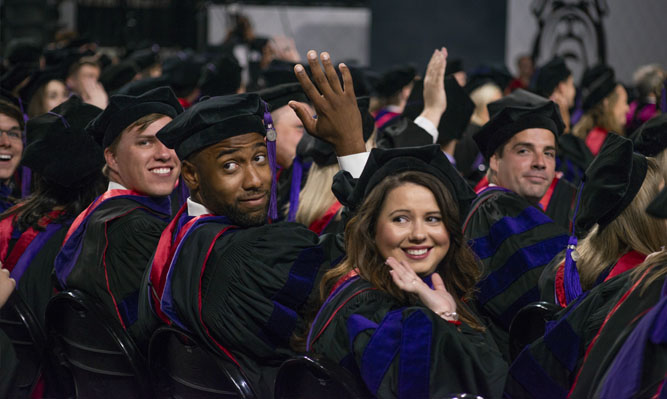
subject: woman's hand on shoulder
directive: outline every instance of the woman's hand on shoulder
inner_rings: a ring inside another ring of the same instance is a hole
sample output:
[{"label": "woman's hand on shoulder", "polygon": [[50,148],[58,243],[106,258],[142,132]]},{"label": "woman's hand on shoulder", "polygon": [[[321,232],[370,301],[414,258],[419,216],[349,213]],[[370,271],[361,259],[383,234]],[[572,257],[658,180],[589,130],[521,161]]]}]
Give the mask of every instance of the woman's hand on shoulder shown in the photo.
[{"label": "woman's hand on shoulder", "polygon": [[427,307],[444,319],[449,321],[453,321],[458,319],[456,312],[456,303],[453,297],[447,290],[442,279],[439,274],[435,273],[431,274],[431,281],[434,288],[432,289],[404,262],[400,262],[390,256],[386,262],[391,268],[390,273],[395,284],[404,291],[416,294]]}]

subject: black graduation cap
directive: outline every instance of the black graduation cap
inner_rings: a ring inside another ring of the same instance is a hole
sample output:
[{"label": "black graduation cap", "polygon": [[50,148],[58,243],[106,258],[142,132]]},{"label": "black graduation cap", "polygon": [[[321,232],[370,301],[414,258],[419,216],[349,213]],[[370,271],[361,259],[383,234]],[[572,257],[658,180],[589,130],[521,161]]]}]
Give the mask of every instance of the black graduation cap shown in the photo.
[{"label": "black graduation cap", "polygon": [[[325,166],[332,165],[337,163],[337,158],[333,146],[330,144],[305,132],[302,137],[297,146],[296,152],[299,157],[304,160],[311,159],[319,166]],[[369,97],[357,97],[357,103],[362,117],[363,131],[363,138],[366,142],[373,133],[375,126],[374,119],[369,112],[369,107],[370,101]]]},{"label": "black graduation cap", "polygon": [[16,39],[11,39],[7,45],[5,53],[5,58],[10,65],[20,64],[39,64],[39,60],[42,54],[42,47],[34,40],[27,38],[14,38]]},{"label": "black graduation cap", "polygon": [[14,95],[10,91],[5,89],[5,88],[0,87],[0,100],[2,100],[14,106],[18,109],[20,110],[22,107],[21,102],[20,102],[19,98]]},{"label": "black graduation cap", "polygon": [[175,95],[171,89],[167,87],[161,87],[150,91],[139,96],[117,95],[113,95],[109,98],[109,102],[107,107],[100,115],[90,122],[86,128],[87,132],[93,135],[97,142],[101,144],[103,149],[108,147],[121,133],[125,128],[142,117],[146,115],[154,113],[166,115],[173,118],[184,111]]},{"label": "black graduation cap", "polygon": [[169,86],[169,80],[164,76],[160,76],[158,77],[151,77],[138,80],[132,81],[126,84],[117,90],[114,94],[119,94],[131,96],[138,96],[143,94],[151,90],[161,87],[165,86]]},{"label": "black graduation cap", "polygon": [[271,87],[287,83],[297,83],[298,81],[294,72],[294,67],[296,64],[291,62],[279,60],[273,60],[266,69],[261,72],[262,77],[264,81],[264,87]]},{"label": "black graduation cap", "polygon": [[50,181],[67,188],[75,187],[87,177],[94,173],[100,173],[101,168],[104,164],[103,150],[84,129],[88,122],[103,110],[85,103],[78,96],[73,96],[49,113],[38,116],[29,120],[27,126],[27,138],[28,144],[25,149],[21,163]]},{"label": "black graduation cap", "polygon": [[375,92],[380,97],[390,97],[396,94],[404,87],[412,82],[416,75],[416,68],[412,65],[400,65],[392,68],[382,74],[375,86]]},{"label": "black graduation cap", "polygon": [[10,91],[14,91],[17,86],[27,78],[31,76],[34,73],[40,69],[37,65],[29,64],[16,64],[4,73],[0,78],[0,87]]},{"label": "black graduation cap", "polygon": [[563,58],[559,57],[554,57],[548,62],[536,70],[536,75],[533,79],[534,86],[533,84],[532,90],[537,94],[548,98],[553,92],[560,82],[564,81],[572,74],[570,70],[567,66]]},{"label": "black graduation cap", "polygon": [[163,71],[163,75],[169,79],[171,85],[175,92],[186,90],[192,90],[197,86],[205,63],[204,60],[189,52],[180,52],[175,55],[165,60],[162,65]]},{"label": "black graduation cap", "polygon": [[235,94],[241,85],[242,81],[242,69],[235,57],[230,54],[220,56],[215,62],[209,63],[205,65],[198,85],[200,88],[202,96],[215,96]]},{"label": "black graduation cap", "polygon": [[631,141],[613,133],[609,133],[599,153],[585,172],[581,194],[581,210],[576,217],[575,226],[578,232],[588,232],[597,222],[600,231],[604,228],[623,212],[636,196],[643,182],[647,172],[647,161],[644,156],[633,152],[633,145]]},{"label": "black graduation cap", "polygon": [[447,63],[445,72],[445,76],[448,76],[458,72],[464,71],[463,67],[463,63],[462,59],[458,58],[451,58],[447,60]]},{"label": "black graduation cap", "polygon": [[667,219],[667,187],[663,189],[649,205],[645,211],[650,215],[658,218]]},{"label": "black graduation cap", "polygon": [[110,66],[102,71],[99,80],[100,82],[108,93],[114,92],[126,84],[132,81],[140,70],[138,66],[132,60],[126,60]]},{"label": "black graduation cap", "polygon": [[160,46],[156,44],[148,48],[138,50],[132,53],[127,59],[135,63],[140,70],[143,70],[156,64],[160,62],[159,55]]},{"label": "black graduation cap", "polygon": [[80,131],[84,131],[87,124],[98,116],[102,111],[100,108],[83,102],[79,96],[72,95],[69,99],[45,114],[30,119],[26,126],[26,145],[41,139],[45,136],[53,133],[57,133],[69,129]]},{"label": "black graduation cap", "polygon": [[584,73],[581,84],[582,102],[582,109],[585,112],[593,107],[613,92],[616,86],[615,74],[613,69],[607,65],[599,64],[591,68],[587,69]]},{"label": "black graduation cap", "polygon": [[644,123],[635,131],[631,137],[633,141],[635,151],[648,157],[655,157],[667,148],[667,114],[661,114]]},{"label": "black graduation cap", "polygon": [[261,98],[269,104],[271,111],[277,110],[279,108],[287,105],[289,101],[310,102],[299,83],[287,83],[264,89],[258,92]]},{"label": "black graduation cap", "polygon": [[57,64],[65,71],[68,77],[72,72],[72,68],[78,63],[85,60],[94,64],[99,65],[98,61],[94,58],[95,54],[92,50],[86,50],[81,52],[77,49],[70,49],[65,52],[63,59]]},{"label": "black graduation cap", "polygon": [[490,81],[496,84],[503,92],[512,80],[512,76],[505,65],[497,64],[482,64],[472,71],[469,75],[468,82],[465,89],[470,93],[476,88]]},{"label": "black graduation cap", "polygon": [[[438,140],[439,144],[444,145],[455,139],[461,139],[464,131],[467,126],[474,111],[475,105],[470,98],[464,89],[459,85],[457,80],[452,76],[447,76],[444,81],[447,101],[447,108],[441,118],[437,128],[439,133]],[[418,80],[415,84],[402,115],[412,120],[416,118],[420,115],[424,108],[423,97],[423,80]]]},{"label": "black graduation cap", "polygon": [[158,132],[157,138],[169,148],[175,149],[178,157],[182,160],[199,150],[219,142],[227,138],[243,134],[254,132],[265,135],[266,131],[263,121],[265,106],[257,93],[247,93],[227,96],[213,97],[197,103],[175,118]]},{"label": "black graduation cap", "polygon": [[[460,214],[462,218],[467,214],[470,203],[477,196],[468,184],[446,158],[438,145],[428,145],[430,146],[390,149],[382,149],[376,148],[372,150],[362,173],[350,194],[340,202],[352,210],[356,211],[370,191],[387,176],[394,175],[407,171],[418,171],[431,174],[443,182],[458,204]],[[339,173],[335,178],[334,189],[339,193],[337,187],[345,177]]]},{"label": "black graduation cap", "polygon": [[39,88],[54,80],[59,80],[64,82],[65,78],[65,73],[61,67],[51,67],[43,70],[39,70],[33,73],[28,83],[19,92],[20,97],[25,104],[29,104],[32,98]]},{"label": "black graduation cap", "polygon": [[552,101],[522,89],[518,89],[510,94],[496,101],[489,103],[487,106],[491,119],[472,137],[487,160],[492,156],[495,150],[520,131],[531,128],[543,128],[549,130],[558,138],[564,132],[564,125],[557,105]]},{"label": "black graduation cap", "polygon": [[[468,77],[466,85],[464,89],[469,95],[477,89],[485,85],[490,83],[496,86],[498,86],[496,82],[487,76],[479,75],[472,75]],[[502,91],[499,86],[498,89]]]}]

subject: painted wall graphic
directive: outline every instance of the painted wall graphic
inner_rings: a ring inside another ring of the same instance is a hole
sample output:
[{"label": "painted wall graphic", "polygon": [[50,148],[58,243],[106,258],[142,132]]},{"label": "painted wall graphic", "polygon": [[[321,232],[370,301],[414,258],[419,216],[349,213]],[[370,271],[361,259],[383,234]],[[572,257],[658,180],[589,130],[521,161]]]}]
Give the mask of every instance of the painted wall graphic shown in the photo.
[{"label": "painted wall graphic", "polygon": [[638,67],[655,62],[667,67],[667,49],[664,44],[664,37],[667,37],[667,26],[664,22],[664,17],[667,13],[667,0],[643,0],[639,1],[617,0],[507,0],[507,27],[505,55],[505,62],[512,73],[516,74],[516,61],[518,56],[523,54],[534,55],[538,66],[543,64],[555,55],[564,56],[575,75],[575,82],[579,82],[584,68],[603,60],[615,69],[617,79],[626,84],[632,84],[632,75]]},{"label": "painted wall graphic", "polygon": [[607,0],[534,0],[531,6],[531,11],[537,20],[538,30],[534,40],[532,51],[533,58],[537,65],[542,65],[555,56],[563,57],[573,73],[576,81],[578,81],[586,68],[601,63],[607,63],[606,50],[606,38],[603,20],[608,14]]}]

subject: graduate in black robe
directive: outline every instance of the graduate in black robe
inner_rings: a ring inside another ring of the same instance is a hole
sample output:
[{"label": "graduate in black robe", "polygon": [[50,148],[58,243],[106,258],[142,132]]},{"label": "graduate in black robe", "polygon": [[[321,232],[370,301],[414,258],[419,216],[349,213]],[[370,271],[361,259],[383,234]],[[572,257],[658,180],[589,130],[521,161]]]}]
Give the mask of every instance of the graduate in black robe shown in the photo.
[{"label": "graduate in black robe", "polygon": [[43,321],[47,303],[53,293],[53,263],[69,227],[74,218],[98,195],[103,191],[104,180],[101,171],[104,160],[101,148],[84,130],[85,125],[102,111],[98,108],[84,103],[76,95],[48,113],[31,119],[27,125],[27,146],[23,156],[22,164],[30,168],[33,174],[33,194],[0,216],[0,259],[17,283],[19,294],[32,310],[39,320]]},{"label": "graduate in black robe", "polygon": [[[599,366],[628,326],[634,323],[633,319],[654,304],[662,286],[655,283],[649,291],[637,289],[640,277],[633,271],[652,250],[639,248],[647,245],[658,250],[667,233],[667,227],[663,221],[653,219],[644,213],[643,205],[657,194],[660,175],[657,168],[640,155],[632,152],[632,143],[624,138],[610,133],[599,155],[586,172],[586,180],[581,196],[582,212],[576,216],[576,231],[591,231],[579,245],[573,237],[569,242],[565,262],[556,267],[555,261],[545,269],[539,283],[545,299],[565,307],[552,322],[547,322],[545,335],[524,349],[512,364],[507,390],[512,397],[532,397],[546,386],[552,397],[566,397],[576,380],[585,384],[593,377],[592,370]],[[609,252],[614,247],[621,254],[611,253],[612,260],[599,265],[591,264],[589,257],[595,260],[597,252]],[[577,377],[578,371],[589,359],[593,359],[585,378]],[[546,276],[550,276],[551,286],[545,286]]]},{"label": "graduate in black robe", "polygon": [[[568,252],[559,254],[545,270],[540,278],[540,289],[542,299],[565,307],[584,291],[627,271],[642,263],[648,254],[658,250],[665,240],[659,235],[665,233],[662,225],[646,215],[640,207],[650,199],[647,195],[656,194],[662,178],[662,173],[656,161],[633,151],[633,144],[629,139],[610,133],[598,156],[586,171],[584,184],[580,192],[579,212],[574,219],[574,234],[569,240]],[[578,260],[579,252],[583,257]]]},{"label": "graduate in black robe", "polygon": [[162,87],[136,97],[121,95],[112,96],[108,107],[85,128],[104,148],[106,176],[110,179],[108,190],[89,205],[72,223],[54,265],[56,277],[61,289],[80,289],[99,301],[131,335],[135,333],[131,328],[137,318],[138,294],[140,283],[149,260],[157,244],[162,230],[171,217],[169,197],[179,176],[180,164],[175,154],[155,138],[157,130],[183,111],[171,89]]},{"label": "graduate in black robe", "polygon": [[[547,322],[547,333],[522,351],[511,367],[506,392],[511,398],[528,398],[547,394],[550,398],[634,398],[653,397],[661,387],[667,365],[667,353],[664,349],[664,336],[653,332],[661,328],[657,320],[664,320],[665,273],[667,265],[665,249],[649,257],[633,271],[621,274],[586,292],[555,316],[554,321]],[[667,190],[654,201],[652,216],[666,218]]]},{"label": "graduate in black robe", "polygon": [[501,351],[509,359],[508,330],[514,314],[524,306],[539,299],[538,279],[543,269],[567,244],[567,230],[554,223],[537,205],[547,190],[555,175],[555,141],[562,131],[563,125],[557,107],[553,102],[520,89],[488,106],[493,117],[474,137],[484,156],[489,159],[492,172],[491,185],[479,194],[463,224],[463,231],[483,265],[483,275],[478,287],[476,302],[481,315],[487,319],[489,327]]},{"label": "graduate in black robe", "polygon": [[[492,398],[500,398],[507,367],[493,340],[463,300],[470,298],[479,270],[474,256],[463,240],[458,221],[474,194],[436,145],[426,147],[373,151],[358,182],[349,182],[355,189],[344,201],[354,214],[346,229],[346,260],[327,274],[321,288],[321,295],[326,298],[311,326],[308,338],[307,349],[324,355],[359,376],[373,396],[385,398],[419,398],[442,397],[456,393],[470,393]],[[393,251],[385,264],[386,253],[381,248],[393,248],[381,234],[381,213],[404,219],[405,229],[421,225],[423,200],[414,206],[405,202],[395,204],[399,211],[384,210],[385,204],[395,199],[396,191],[408,184],[413,195],[415,187],[431,193],[435,207],[425,209],[430,216],[433,209],[440,209],[437,223],[431,221],[449,233],[449,240],[446,251],[441,251],[441,242],[432,236],[437,230],[424,229],[410,232],[405,242],[401,241],[400,248],[420,245],[429,247],[428,254],[418,261],[402,254],[401,250]],[[449,303],[429,302],[428,295],[446,295],[451,292]],[[443,191],[451,196],[443,200]],[[340,175],[336,179],[344,179],[350,176]]]},{"label": "graduate in black robe", "polygon": [[[302,225],[285,222],[267,224],[267,208],[270,222],[277,214],[275,199],[275,132],[270,127],[270,118],[260,97],[256,93],[212,98],[196,104],[160,131],[158,138],[175,150],[183,162],[182,174],[190,189],[191,198],[162,234],[146,280],[147,290],[142,296],[142,318],[147,334],[152,329],[150,312],[163,322],[187,329],[219,354],[231,358],[248,378],[254,391],[261,397],[270,397],[278,365],[297,352],[292,336],[304,335],[306,326],[304,320],[322,273],[343,254],[335,236],[319,237]],[[355,164],[355,157],[363,164],[367,156],[362,137],[362,125],[348,70],[341,69],[346,88],[328,86],[312,51],[309,58],[319,89],[328,93],[327,98],[321,97],[300,65],[297,74],[319,117],[315,120],[304,103],[293,103],[293,107],[309,132],[330,142],[336,150],[342,168],[356,174],[364,167]],[[328,74],[336,75],[328,57],[323,60]],[[352,161],[353,167],[348,168],[345,161]]]}]

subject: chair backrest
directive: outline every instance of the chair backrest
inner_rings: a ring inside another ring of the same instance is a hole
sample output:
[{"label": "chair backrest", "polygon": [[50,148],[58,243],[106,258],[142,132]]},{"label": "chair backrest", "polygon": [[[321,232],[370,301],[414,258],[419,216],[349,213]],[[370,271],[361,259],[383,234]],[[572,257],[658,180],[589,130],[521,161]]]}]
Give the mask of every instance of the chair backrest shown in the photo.
[{"label": "chair backrest", "polygon": [[546,302],[534,302],[525,306],[518,311],[510,323],[509,335],[511,360],[514,360],[523,349],[523,348],[544,335],[546,322],[552,319],[553,315],[563,308],[558,305]]},{"label": "chair backrest", "polygon": [[200,344],[196,339],[186,332],[173,327],[164,326],[155,331],[150,341],[149,350],[149,365],[153,378],[153,388],[158,398],[191,398],[195,399],[214,398],[255,398],[255,395],[246,377],[235,363],[212,352],[205,346]]},{"label": "chair backrest", "polygon": [[46,335],[38,319],[16,290],[14,291],[6,303],[0,310],[0,327],[11,340],[19,363],[17,370],[10,397],[15,398],[29,398],[37,382],[46,363]]},{"label": "chair backrest", "polygon": [[73,376],[76,398],[141,398],[152,397],[149,375],[145,360],[127,333],[112,315],[85,293],[75,290],[60,292],[50,300],[46,312],[46,326],[50,347],[63,366],[67,367]]},{"label": "chair backrest", "polygon": [[278,371],[275,386],[275,399],[303,399],[307,398],[332,399],[350,398],[355,399],[363,399],[372,397],[363,382],[347,370],[333,361],[321,355],[310,353],[297,356],[284,362]]}]

